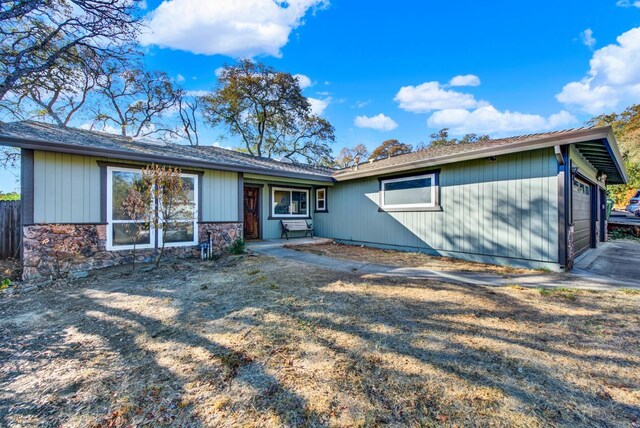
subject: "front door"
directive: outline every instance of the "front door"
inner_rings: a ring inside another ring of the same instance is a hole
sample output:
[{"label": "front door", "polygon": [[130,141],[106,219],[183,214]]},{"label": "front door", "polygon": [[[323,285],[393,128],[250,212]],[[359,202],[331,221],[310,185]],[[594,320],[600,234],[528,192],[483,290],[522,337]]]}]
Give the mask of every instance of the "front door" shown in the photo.
[{"label": "front door", "polygon": [[244,234],[244,239],[259,239],[260,235],[259,230],[260,219],[259,210],[259,199],[260,191],[259,187],[244,187],[244,222],[243,226]]}]

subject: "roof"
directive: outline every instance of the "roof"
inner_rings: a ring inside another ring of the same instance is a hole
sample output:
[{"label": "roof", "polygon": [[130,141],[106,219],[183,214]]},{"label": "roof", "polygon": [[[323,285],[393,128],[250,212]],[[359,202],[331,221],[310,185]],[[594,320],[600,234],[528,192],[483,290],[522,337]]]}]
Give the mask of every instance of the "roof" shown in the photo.
[{"label": "roof", "polygon": [[279,161],[212,146],[193,146],[171,143],[148,139],[138,139],[100,132],[73,128],[67,128],[35,121],[20,121],[22,122],[0,123],[0,144],[23,148],[68,153],[161,163],[194,168],[206,168],[271,175],[292,178],[301,178],[322,181],[333,181],[331,177],[332,169]]},{"label": "roof", "polygon": [[432,147],[406,154],[391,157],[371,162],[363,162],[354,167],[342,169],[333,174],[334,178],[339,181],[386,174],[414,169],[423,168],[474,159],[543,148],[559,145],[575,144],[585,158],[597,169],[607,175],[609,184],[622,184],[628,180],[611,126],[604,127],[588,127],[495,139],[469,144],[460,144]]},{"label": "roof", "polygon": [[183,167],[215,169],[330,182],[347,180],[437,166],[462,161],[563,145],[573,144],[587,160],[599,171],[607,175],[608,184],[622,184],[629,180],[611,127],[589,127],[495,139],[469,144],[433,147],[372,162],[364,162],[355,167],[339,170],[279,161],[212,146],[191,146],[146,139],[137,140],[127,137],[95,131],[61,127],[34,121],[0,123],[0,144],[23,148],[151,162],[169,164]]}]

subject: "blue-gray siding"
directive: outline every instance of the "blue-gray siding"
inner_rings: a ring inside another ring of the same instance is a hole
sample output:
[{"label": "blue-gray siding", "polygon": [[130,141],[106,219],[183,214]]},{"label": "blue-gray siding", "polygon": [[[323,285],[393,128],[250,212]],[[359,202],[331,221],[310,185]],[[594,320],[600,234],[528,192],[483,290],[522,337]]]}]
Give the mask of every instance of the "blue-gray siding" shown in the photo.
[{"label": "blue-gray siding", "polygon": [[[99,223],[101,210],[100,189],[101,189],[99,160],[117,162],[119,160],[40,151],[34,151],[34,223]],[[239,187],[237,173],[224,171],[206,170],[202,180],[202,221],[238,221],[240,215],[238,208]],[[143,164],[138,162],[126,162],[128,163]]]},{"label": "blue-gray siding", "polygon": [[[261,180],[253,178],[244,178],[244,185],[258,185],[261,189],[260,225],[261,229],[261,239],[275,239],[281,237],[281,224],[279,219],[269,219],[270,215],[270,197],[271,199],[269,184],[280,187],[286,187],[290,186],[309,189],[310,195],[309,207],[312,219],[306,219],[311,223],[318,214],[314,214],[315,199],[314,184],[310,184],[308,181],[292,180],[288,184],[281,181],[275,181],[278,177],[273,177],[274,181],[268,180]],[[315,185],[327,185],[318,181]],[[300,236],[304,236],[304,232],[297,232]],[[291,237],[297,236],[294,232]]]},{"label": "blue-gray siding", "polygon": [[476,255],[497,258],[522,259],[553,263],[558,262],[558,213],[557,164],[552,148],[501,156],[494,162],[484,159],[469,161],[442,166],[440,176],[440,192],[441,212],[378,212],[379,182],[377,177],[341,182],[328,191],[329,213],[315,215],[316,235],[342,240],[394,246],[449,255]]}]

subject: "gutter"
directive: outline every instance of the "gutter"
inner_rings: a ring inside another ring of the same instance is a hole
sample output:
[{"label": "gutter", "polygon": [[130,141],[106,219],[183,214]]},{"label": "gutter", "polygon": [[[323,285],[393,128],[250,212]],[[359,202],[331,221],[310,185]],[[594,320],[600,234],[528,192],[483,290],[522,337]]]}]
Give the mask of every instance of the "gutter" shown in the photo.
[{"label": "gutter", "polygon": [[106,157],[127,160],[158,163],[179,166],[192,167],[237,172],[250,172],[274,176],[290,178],[297,178],[334,183],[334,179],[330,176],[317,175],[308,173],[290,172],[262,167],[234,165],[224,163],[182,159],[171,157],[146,154],[139,154],[115,149],[81,146],[71,144],[47,142],[47,141],[25,139],[16,137],[0,136],[0,143],[10,146],[19,148],[72,154],[88,156]]},{"label": "gutter", "polygon": [[429,159],[422,159],[410,162],[362,171],[352,171],[332,175],[338,181],[343,181],[398,172],[412,169],[416,169],[436,166],[451,163],[458,162],[492,156],[496,156],[530,150],[552,147],[558,145],[567,145],[585,141],[607,139],[609,135],[613,135],[612,128],[610,126],[593,129],[582,130],[561,136],[549,136],[536,140],[532,140],[524,141],[455,154],[447,155]]}]

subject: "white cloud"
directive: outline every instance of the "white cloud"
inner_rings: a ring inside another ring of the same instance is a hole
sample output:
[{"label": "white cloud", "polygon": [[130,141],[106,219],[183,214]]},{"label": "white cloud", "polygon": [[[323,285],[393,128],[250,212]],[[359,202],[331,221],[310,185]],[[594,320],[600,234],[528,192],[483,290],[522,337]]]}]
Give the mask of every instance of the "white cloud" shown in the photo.
[{"label": "white cloud", "polygon": [[194,53],[211,55],[220,54],[235,57],[250,57],[261,55],[281,56],[281,48],[287,45],[291,31],[304,24],[303,19],[308,12],[328,5],[328,0],[290,0],[286,1],[260,0],[164,0],[158,7],[147,15],[149,31],[142,34],[140,40],[143,45],[155,45],[161,47],[189,51]]},{"label": "white cloud", "polygon": [[369,128],[377,130],[386,131],[392,130],[398,127],[398,125],[393,119],[381,113],[373,117],[361,116],[357,116],[354,121],[355,125],[360,128]]},{"label": "white cloud", "polygon": [[294,74],[293,77],[298,79],[298,82],[301,88],[304,89],[312,86],[314,84],[313,83],[309,77],[305,75],[301,74]]},{"label": "white cloud", "polygon": [[222,74],[224,70],[224,67],[219,67],[214,70],[214,72],[215,76],[219,78]]},{"label": "white cloud", "polygon": [[427,124],[434,128],[450,128],[451,132],[458,135],[469,133],[490,134],[503,134],[518,132],[538,132],[574,124],[577,120],[574,116],[565,111],[546,117],[538,115],[507,111],[500,111],[491,105],[485,105],[474,110],[460,109],[447,109],[434,112],[428,119]]},{"label": "white cloud", "polygon": [[593,32],[589,27],[582,32],[580,34],[581,39],[583,44],[591,49],[595,46],[596,42],[596,40],[593,36]]},{"label": "white cloud", "polygon": [[180,83],[185,81],[185,77],[183,75],[179,74],[176,77],[176,82]]},{"label": "white cloud", "polygon": [[616,4],[617,6],[622,7],[628,8],[629,7],[633,7],[640,8],[640,0],[633,1],[631,0],[618,0]]},{"label": "white cloud", "polygon": [[204,90],[188,90],[187,92],[186,90],[186,95],[194,97],[201,97],[210,94],[210,91]]},{"label": "white cloud", "polygon": [[372,100],[370,98],[369,100],[363,101],[358,100],[352,107],[353,108],[362,108],[370,104],[371,104]]},{"label": "white cloud", "polygon": [[580,110],[593,115],[619,109],[637,102],[640,97],[640,26],[624,33],[617,38],[617,43],[609,45],[595,51],[590,62],[590,69],[588,73],[582,80],[571,82],[564,86],[561,92],[556,95],[556,99],[567,106],[575,106]]},{"label": "white cloud", "polygon": [[319,116],[323,114],[325,110],[331,102],[331,97],[329,97],[322,99],[313,98],[309,97],[308,100],[311,106],[311,113]]},{"label": "white cloud", "polygon": [[449,83],[450,86],[479,86],[481,82],[478,76],[471,74],[465,75],[459,75],[452,78]]},{"label": "white cloud", "polygon": [[480,103],[476,101],[473,95],[452,90],[448,90],[445,86],[436,81],[431,81],[415,86],[403,86],[396,95],[394,100],[399,103],[399,107],[404,110],[417,113],[424,113],[436,110],[464,108],[472,108],[478,106]]}]

